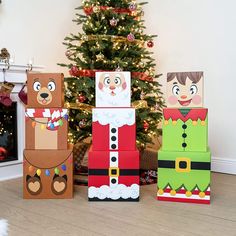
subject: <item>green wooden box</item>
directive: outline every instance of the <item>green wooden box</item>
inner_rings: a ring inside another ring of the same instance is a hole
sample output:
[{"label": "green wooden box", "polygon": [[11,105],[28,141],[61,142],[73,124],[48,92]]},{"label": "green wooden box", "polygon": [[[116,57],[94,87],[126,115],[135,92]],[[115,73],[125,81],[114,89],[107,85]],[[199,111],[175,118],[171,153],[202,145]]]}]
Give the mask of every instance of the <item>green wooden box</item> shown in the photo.
[{"label": "green wooden box", "polygon": [[207,115],[209,110],[205,108],[183,108],[179,109],[175,108],[164,108],[163,113],[163,141],[162,146],[163,150],[168,151],[185,151],[194,152],[198,151],[203,152],[207,151],[208,143],[208,119]]},{"label": "green wooden box", "polygon": [[205,203],[210,203],[210,180],[211,158],[211,154],[209,149],[205,152],[176,152],[164,151],[161,149],[158,153],[158,196],[157,194],[159,200],[178,201],[188,202]]}]

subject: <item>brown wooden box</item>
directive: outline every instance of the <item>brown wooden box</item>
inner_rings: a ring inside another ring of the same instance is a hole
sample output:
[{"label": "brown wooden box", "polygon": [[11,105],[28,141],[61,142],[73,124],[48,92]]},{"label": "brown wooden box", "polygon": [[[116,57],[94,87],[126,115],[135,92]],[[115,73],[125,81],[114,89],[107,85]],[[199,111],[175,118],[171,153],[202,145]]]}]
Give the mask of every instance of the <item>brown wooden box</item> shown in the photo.
[{"label": "brown wooden box", "polygon": [[72,150],[24,150],[23,178],[23,197],[26,199],[58,199],[73,198],[73,157]]},{"label": "brown wooden box", "polygon": [[26,117],[25,122],[25,130],[26,128],[25,137],[25,145],[26,149],[55,149],[53,150],[62,149],[67,149],[67,144],[68,122],[68,109],[53,108],[49,109],[32,108],[30,109],[26,109],[25,116]]}]

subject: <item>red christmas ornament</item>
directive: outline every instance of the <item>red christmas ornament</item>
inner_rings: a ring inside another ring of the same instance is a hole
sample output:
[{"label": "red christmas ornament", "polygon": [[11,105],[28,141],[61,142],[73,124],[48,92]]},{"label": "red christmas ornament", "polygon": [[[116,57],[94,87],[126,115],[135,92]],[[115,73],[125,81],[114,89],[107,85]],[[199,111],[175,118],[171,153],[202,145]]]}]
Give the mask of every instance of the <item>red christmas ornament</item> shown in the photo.
[{"label": "red christmas ornament", "polygon": [[150,39],[147,43],[147,46],[150,48],[152,48],[154,45],[153,41],[151,40]]},{"label": "red christmas ornament", "polygon": [[129,42],[133,42],[135,40],[135,36],[131,33],[127,35],[127,39]]},{"label": "red christmas ornament", "polygon": [[149,125],[147,121],[144,121],[143,126],[143,127],[146,131],[149,127]]},{"label": "red christmas ornament", "polygon": [[71,74],[69,75],[76,76],[77,76],[79,72],[79,70],[77,66],[72,66],[69,72]]},{"label": "red christmas ornament", "polygon": [[117,25],[118,21],[118,20],[113,17],[110,21],[110,25],[114,27]]},{"label": "red christmas ornament", "polygon": [[68,57],[69,58],[72,54],[73,53],[69,50],[68,49],[65,53],[66,57]]},{"label": "red christmas ornament", "polygon": [[83,129],[84,128],[86,127],[86,121],[87,120],[83,119],[79,122],[79,128]]},{"label": "red christmas ornament", "polygon": [[85,102],[86,98],[84,95],[79,95],[78,97],[78,101],[81,103]]},{"label": "red christmas ornament", "polygon": [[137,8],[137,4],[135,2],[131,2],[129,5],[129,10],[131,11],[135,11]]}]

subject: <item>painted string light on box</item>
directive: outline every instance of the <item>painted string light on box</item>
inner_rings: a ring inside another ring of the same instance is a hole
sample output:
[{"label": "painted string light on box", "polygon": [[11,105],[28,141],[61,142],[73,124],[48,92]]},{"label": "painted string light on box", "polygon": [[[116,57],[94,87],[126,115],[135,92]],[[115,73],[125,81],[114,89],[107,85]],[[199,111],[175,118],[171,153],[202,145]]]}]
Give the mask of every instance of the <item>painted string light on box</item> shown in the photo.
[{"label": "painted string light on box", "polygon": [[[37,109],[37,110],[28,108],[30,109],[26,109],[26,114],[25,112],[26,118],[28,117],[32,122],[32,127],[35,128],[37,124],[38,124],[43,131],[45,129],[53,131],[58,130],[59,127],[63,126],[64,122],[63,123],[63,119],[67,121],[68,121],[68,110],[66,109]],[[47,121],[48,122],[41,122],[36,119],[37,118],[48,118]]]}]

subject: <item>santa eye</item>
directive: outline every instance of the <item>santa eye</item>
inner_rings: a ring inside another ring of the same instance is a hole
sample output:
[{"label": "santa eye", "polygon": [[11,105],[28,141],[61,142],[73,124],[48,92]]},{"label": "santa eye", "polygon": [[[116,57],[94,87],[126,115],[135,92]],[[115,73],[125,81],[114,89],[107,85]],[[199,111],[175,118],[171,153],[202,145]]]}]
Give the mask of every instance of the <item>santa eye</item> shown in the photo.
[{"label": "santa eye", "polygon": [[48,86],[49,91],[54,91],[56,88],[55,82],[51,81],[50,83],[49,81],[47,88]]},{"label": "santa eye", "polygon": [[120,85],[121,83],[121,79],[118,77],[117,76],[114,80],[114,81],[116,85]]},{"label": "santa eye", "polygon": [[34,81],[33,87],[34,91],[39,91],[41,89],[41,85],[40,82],[36,81],[35,83]]},{"label": "santa eye", "polygon": [[104,84],[108,86],[110,83],[110,78],[109,77],[105,77],[104,82]]},{"label": "santa eye", "polygon": [[175,95],[179,95],[180,90],[178,85],[174,85],[172,89],[172,93]]},{"label": "santa eye", "polygon": [[198,91],[198,89],[196,85],[191,85],[190,90],[190,94],[193,95],[197,93]]}]

